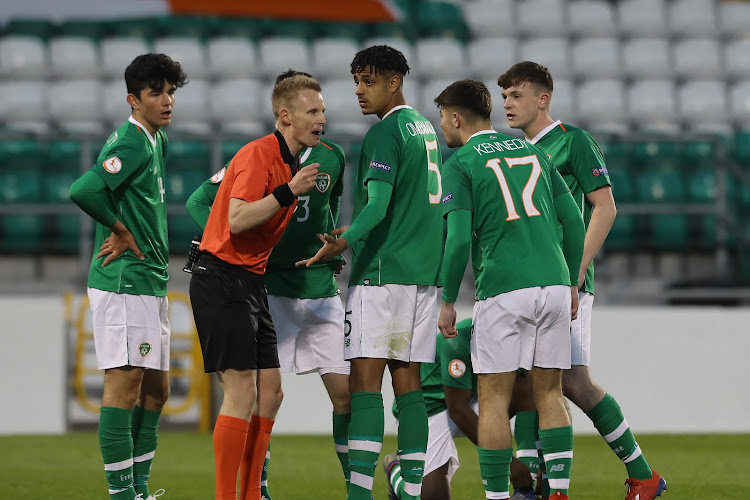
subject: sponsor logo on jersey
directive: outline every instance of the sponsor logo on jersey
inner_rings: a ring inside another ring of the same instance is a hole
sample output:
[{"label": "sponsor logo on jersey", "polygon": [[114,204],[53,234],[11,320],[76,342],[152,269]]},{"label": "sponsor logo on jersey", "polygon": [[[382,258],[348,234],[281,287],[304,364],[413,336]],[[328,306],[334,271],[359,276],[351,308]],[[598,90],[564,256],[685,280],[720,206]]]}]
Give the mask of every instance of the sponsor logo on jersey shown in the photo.
[{"label": "sponsor logo on jersey", "polygon": [[329,174],[325,173],[318,173],[316,179],[316,187],[319,192],[324,193],[327,191],[330,186],[331,178]]},{"label": "sponsor logo on jersey", "polygon": [[452,200],[452,192],[450,192],[443,196],[442,201],[443,204],[447,203]]},{"label": "sponsor logo on jersey", "polygon": [[608,175],[608,169],[604,166],[600,166],[593,169],[592,168],[592,173],[594,177],[597,177],[601,175]]},{"label": "sponsor logo on jersey", "polygon": [[121,162],[119,158],[114,156],[107,159],[103,162],[103,166],[106,171],[113,174],[117,173],[121,170],[122,166]]},{"label": "sponsor logo on jersey", "polygon": [[142,357],[146,357],[151,353],[152,347],[150,343],[144,342],[139,345],[139,351]]},{"label": "sponsor logo on jersey", "polygon": [[375,169],[390,173],[391,169],[391,166],[387,164],[373,160],[373,161],[370,162],[369,168]]},{"label": "sponsor logo on jersey", "polygon": [[210,179],[212,183],[220,183],[223,179],[226,171],[226,167],[224,167],[218,172],[213,175]]},{"label": "sponsor logo on jersey", "polygon": [[455,359],[450,362],[449,367],[449,371],[452,377],[459,378],[465,374],[466,370],[466,365],[463,361],[458,359]]}]

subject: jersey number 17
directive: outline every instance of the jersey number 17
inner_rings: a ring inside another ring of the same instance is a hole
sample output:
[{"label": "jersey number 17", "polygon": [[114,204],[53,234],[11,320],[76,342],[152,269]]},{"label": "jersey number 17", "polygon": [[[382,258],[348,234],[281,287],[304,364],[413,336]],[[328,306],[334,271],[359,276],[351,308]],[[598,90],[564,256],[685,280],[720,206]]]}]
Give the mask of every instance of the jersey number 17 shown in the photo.
[{"label": "jersey number 17", "polygon": [[[539,216],[540,213],[533,203],[533,195],[539,178],[542,171],[540,163],[536,155],[517,158],[503,158],[510,171],[514,166],[527,165],[531,165],[531,169],[528,180],[522,192],[522,197],[524,209],[528,217]],[[487,161],[485,167],[492,169],[495,174],[500,185],[503,197],[508,213],[506,221],[510,221],[520,219],[513,200],[509,185],[501,167],[501,159],[494,158]]]}]

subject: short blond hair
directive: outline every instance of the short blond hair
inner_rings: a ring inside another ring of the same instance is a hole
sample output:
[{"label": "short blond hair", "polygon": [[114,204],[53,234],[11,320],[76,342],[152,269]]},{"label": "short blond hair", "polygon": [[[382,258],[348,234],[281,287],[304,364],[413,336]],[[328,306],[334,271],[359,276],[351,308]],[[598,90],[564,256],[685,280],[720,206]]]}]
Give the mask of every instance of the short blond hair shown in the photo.
[{"label": "short blond hair", "polygon": [[293,109],[293,102],[301,91],[306,90],[313,90],[321,93],[321,87],[317,80],[309,76],[300,74],[284,79],[275,85],[271,96],[273,115],[278,120],[280,111],[283,108]]}]

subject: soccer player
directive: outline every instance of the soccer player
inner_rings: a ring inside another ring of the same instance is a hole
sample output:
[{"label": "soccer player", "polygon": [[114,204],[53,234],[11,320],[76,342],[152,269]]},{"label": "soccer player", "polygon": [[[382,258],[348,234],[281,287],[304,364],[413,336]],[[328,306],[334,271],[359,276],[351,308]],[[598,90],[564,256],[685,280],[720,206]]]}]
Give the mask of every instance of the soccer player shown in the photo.
[{"label": "soccer player", "polygon": [[[348,383],[349,364],[344,358],[344,311],[334,274],[343,264],[343,259],[338,257],[329,262],[309,268],[295,267],[296,262],[316,251],[319,245],[316,235],[330,232],[336,227],[343,190],[345,158],[342,148],[333,142],[321,138],[319,146],[305,149],[300,156],[300,165],[319,164],[315,188],[299,198],[296,211],[278,243],[272,251],[264,279],[268,294],[269,307],[278,339],[278,352],[282,372],[304,374],[316,372],[320,375],[333,405],[333,437],[348,489],[348,426],[350,418],[350,403]],[[188,213],[200,228],[204,228],[226,169],[222,170],[203,183],[190,197],[187,204]],[[276,83],[298,74],[309,75],[291,70],[278,76]],[[261,478],[262,497],[270,500],[266,480]],[[266,475],[269,459],[263,469]]]},{"label": "soccer player", "polygon": [[111,498],[115,500],[152,499],[148,486],[148,479],[157,444],[157,432],[161,411],[169,396],[170,327],[168,319],[167,286],[168,244],[164,181],[167,136],[160,128],[170,124],[176,89],[186,84],[186,77],[179,63],[164,54],[147,54],[136,57],[125,71],[128,103],[131,107],[131,116],[107,140],[92,168],[72,184],[69,194],[72,200],[97,222],[93,257],[87,285],[93,316],[93,328],[98,369],[105,370],[104,387],[99,420],[99,440]]},{"label": "soccer player", "polygon": [[237,498],[238,470],[243,469],[242,499],[261,500],[261,475],[275,417],[282,400],[280,368],[275,329],[270,315],[263,277],[270,254],[293,215],[298,196],[305,194],[315,186],[318,172],[316,163],[298,169],[299,155],[305,148],[317,146],[325,120],[323,100],[318,82],[310,77],[296,74],[275,86],[271,97],[277,130],[242,147],[229,163],[208,218],[201,244],[201,255],[193,271],[190,287],[190,296],[206,372],[217,372],[224,394],[213,436],[216,471],[216,500],[233,500]]},{"label": "soccer player", "polygon": [[[472,334],[472,319],[466,319],[457,324],[457,337],[445,338],[438,332],[437,337],[435,362],[421,364],[421,383],[428,414],[429,432],[421,499],[426,500],[450,500],[450,482],[459,466],[458,455],[454,438],[465,436],[477,445],[478,409],[476,376],[473,371],[470,350],[470,341]],[[511,461],[511,482],[514,486],[515,494],[511,500],[536,499],[533,490],[533,480],[528,468],[518,460]],[[404,482],[400,472],[401,468],[397,453],[390,453],[384,457],[383,463],[388,482],[390,500],[402,499]],[[518,407],[515,391],[529,384],[527,378],[522,374],[514,386],[514,395],[511,402],[511,415],[529,408]]]},{"label": "soccer player", "polygon": [[[449,224],[443,265],[444,290],[439,325],[444,337],[457,336],[454,306],[471,248],[474,254],[477,302],[474,309],[474,333],[471,341],[472,365],[477,376],[479,405],[478,448],[480,469],[487,498],[508,498],[512,443],[508,411],[518,368],[531,370],[534,401],[539,411],[541,448],[547,461],[553,499],[567,499],[573,451],[573,432],[563,401],[561,384],[562,370],[570,367],[569,338],[571,316],[577,309],[577,277],[582,253],[584,228],[581,216],[567,187],[546,156],[534,146],[494,131],[490,120],[491,98],[485,85],[472,79],[452,83],[435,100],[441,115],[441,127],[449,147],[461,146],[443,168],[443,207]],[[563,237],[560,245],[560,224]]]},{"label": "soccer player", "polygon": [[591,333],[590,325],[594,295],[594,258],[605,239],[615,219],[616,211],[607,168],[599,146],[586,131],[552,119],[549,112],[553,89],[553,80],[546,67],[527,61],[516,64],[498,78],[498,84],[502,89],[505,111],[510,127],[522,130],[528,142],[537,146],[551,158],[569,187],[584,218],[586,229],[583,257],[578,275],[580,309],[578,318],[571,324],[571,369],[565,371],[563,378],[564,395],[586,413],[613,451],[624,463],[628,473],[626,500],[651,500],[659,496],[666,488],[666,481],[650,467],[614,398],[592,381],[589,370]]},{"label": "soccer player", "polygon": [[367,132],[363,142],[354,197],[353,225],[321,236],[324,245],[313,258],[297,263],[309,266],[325,261],[352,246],[352,264],[346,303],[347,329],[344,346],[346,359],[351,360],[350,386],[352,414],[349,428],[350,500],[370,499],[375,471],[383,440],[384,414],[381,387],[385,366],[390,369],[400,417],[398,445],[404,484],[404,499],[419,498],[427,441],[427,414],[420,384],[420,362],[434,362],[439,269],[442,252],[443,228],[440,205],[440,175],[441,159],[435,132],[428,120],[406,104],[402,91],[403,79],[410,69],[402,53],[388,46],[373,46],[356,53],[351,65],[357,99],[363,114],[376,114],[381,120]]}]

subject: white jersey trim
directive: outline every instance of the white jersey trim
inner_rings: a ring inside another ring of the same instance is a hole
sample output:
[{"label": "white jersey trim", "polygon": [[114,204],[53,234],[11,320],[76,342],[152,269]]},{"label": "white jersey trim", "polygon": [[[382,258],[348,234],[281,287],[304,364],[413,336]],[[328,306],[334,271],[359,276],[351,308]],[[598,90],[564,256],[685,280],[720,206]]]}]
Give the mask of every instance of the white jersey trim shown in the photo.
[{"label": "white jersey trim", "polygon": [[143,130],[154,147],[156,144],[155,138],[151,135],[147,128],[141,123],[138,121],[131,115],[128,119],[128,121],[138,126],[143,129]]},{"label": "white jersey trim", "polygon": [[492,129],[486,129],[488,130],[483,130],[475,133],[468,138],[467,142],[469,141],[476,136],[486,134],[493,134],[491,133],[497,134],[498,132]]},{"label": "white jersey trim", "polygon": [[402,109],[414,109],[410,106],[406,105],[398,105],[393,108],[387,113],[385,114],[381,120],[384,119],[396,111]]},{"label": "white jersey trim", "polygon": [[300,164],[304,163],[307,160],[311,153],[313,148],[309,147],[305,150],[305,151],[300,157]]},{"label": "white jersey trim", "polygon": [[559,125],[561,125],[561,121],[557,120],[537,134],[532,140],[526,139],[526,141],[532,144],[536,144],[542,138],[553,129]]}]

